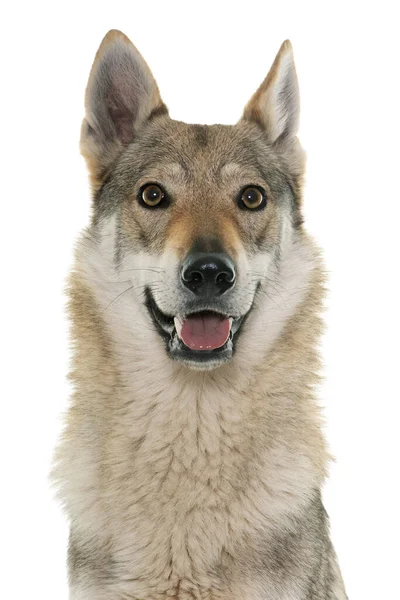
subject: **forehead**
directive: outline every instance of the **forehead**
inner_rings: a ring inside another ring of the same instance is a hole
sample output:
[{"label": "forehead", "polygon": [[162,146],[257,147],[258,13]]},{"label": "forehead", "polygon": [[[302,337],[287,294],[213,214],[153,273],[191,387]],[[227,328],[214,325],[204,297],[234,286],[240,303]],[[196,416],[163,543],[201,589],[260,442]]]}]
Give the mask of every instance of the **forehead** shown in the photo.
[{"label": "forehead", "polygon": [[279,168],[277,158],[265,142],[261,133],[253,125],[241,124],[234,126],[212,125],[191,125],[167,119],[160,119],[147,127],[127,151],[122,162],[122,168],[130,172],[132,176],[155,177],[160,176],[174,180],[182,185],[202,181],[203,185],[206,181],[223,183],[237,179],[246,179],[255,183],[259,180],[275,178]]}]

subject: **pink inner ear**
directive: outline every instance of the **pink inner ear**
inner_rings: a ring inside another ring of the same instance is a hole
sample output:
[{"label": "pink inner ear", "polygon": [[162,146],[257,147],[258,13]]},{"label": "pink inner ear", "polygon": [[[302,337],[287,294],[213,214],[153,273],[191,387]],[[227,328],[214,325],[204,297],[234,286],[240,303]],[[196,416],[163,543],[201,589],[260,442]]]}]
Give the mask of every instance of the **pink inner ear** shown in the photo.
[{"label": "pink inner ear", "polygon": [[[132,80],[130,71],[128,69],[114,75],[111,80],[111,84],[108,90],[107,97],[107,106],[109,114],[116,130],[117,136],[120,141],[123,145],[129,144],[133,138],[133,130],[134,122],[137,116],[140,88],[137,84],[138,78],[136,77]],[[133,66],[131,69],[134,72]]]},{"label": "pink inner ear", "polygon": [[122,144],[127,145],[132,141],[133,137],[133,126],[134,116],[132,112],[125,107],[118,107],[114,106],[109,106],[109,112],[112,120],[115,126],[118,138]]},{"label": "pink inner ear", "polygon": [[154,104],[158,103],[158,92],[157,87],[146,65],[137,52],[124,41],[119,41],[114,43],[104,52],[89,81],[87,102],[88,108],[88,113],[93,113],[93,119],[100,141],[112,142],[118,140],[124,147],[132,142],[134,135],[134,130],[139,114],[146,116],[150,114]]}]

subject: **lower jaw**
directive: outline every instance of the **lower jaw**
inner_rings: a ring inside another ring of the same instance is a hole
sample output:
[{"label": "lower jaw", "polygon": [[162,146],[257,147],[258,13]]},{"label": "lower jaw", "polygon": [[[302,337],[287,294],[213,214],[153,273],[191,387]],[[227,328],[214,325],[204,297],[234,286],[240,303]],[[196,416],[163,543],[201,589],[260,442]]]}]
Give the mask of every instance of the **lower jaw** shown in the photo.
[{"label": "lower jaw", "polygon": [[168,342],[167,351],[171,359],[178,361],[195,370],[210,370],[218,367],[230,361],[233,355],[233,341],[231,335],[224,345],[219,348],[212,350],[194,350],[186,346],[179,338],[176,333]]}]

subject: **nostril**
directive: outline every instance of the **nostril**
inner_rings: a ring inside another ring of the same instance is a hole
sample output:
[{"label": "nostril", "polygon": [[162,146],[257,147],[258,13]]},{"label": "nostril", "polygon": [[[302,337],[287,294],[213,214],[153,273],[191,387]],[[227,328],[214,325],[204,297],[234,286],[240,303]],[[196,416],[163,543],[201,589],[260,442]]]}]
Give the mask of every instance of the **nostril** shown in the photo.
[{"label": "nostril", "polygon": [[218,284],[226,283],[230,283],[233,280],[232,275],[231,273],[231,275],[226,272],[222,272],[217,275],[216,282]]},{"label": "nostril", "polygon": [[203,276],[201,272],[197,271],[190,273],[190,281],[192,281],[194,283],[201,283],[203,280]]},{"label": "nostril", "polygon": [[186,270],[182,272],[182,278],[185,282],[190,283],[200,283],[202,282],[204,278],[201,272],[199,271],[193,271],[189,269]]},{"label": "nostril", "polygon": [[215,280],[216,284],[220,291],[220,293],[223,293],[232,287],[234,283],[235,279],[235,274],[233,270],[229,269],[228,270],[219,272]]}]

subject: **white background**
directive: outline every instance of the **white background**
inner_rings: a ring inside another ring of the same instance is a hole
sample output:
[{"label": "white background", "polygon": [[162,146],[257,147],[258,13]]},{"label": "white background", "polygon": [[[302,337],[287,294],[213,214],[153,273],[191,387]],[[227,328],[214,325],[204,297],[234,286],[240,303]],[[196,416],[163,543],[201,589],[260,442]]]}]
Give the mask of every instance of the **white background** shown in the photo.
[{"label": "white background", "polygon": [[395,2],[276,2],[242,0],[237,2],[103,2],[43,2],[35,1],[3,5],[1,21],[1,253],[1,341],[3,347],[1,389],[1,515],[0,541],[5,557],[1,559],[0,596],[5,599],[67,600],[65,562],[67,527],[48,488],[47,477],[52,450],[60,429],[60,416],[66,405],[68,393],[66,378],[69,352],[62,291],[77,232],[87,223],[90,203],[85,164],[77,151],[85,85],[93,57],[103,35],[111,28],[121,28],[139,48],[153,71],[172,117],[191,122],[233,123],[240,117],[242,108],[267,72],[283,39],[292,39],[300,83],[302,104],[301,139],[308,153],[305,211],[307,228],[323,246],[330,277],[326,335],[322,343],[326,380],[321,390],[331,451],[337,457],[325,489],[325,502],[332,521],[332,534],[351,600],[399,599],[399,404],[399,205],[399,90],[400,68],[399,19],[395,14]]}]

